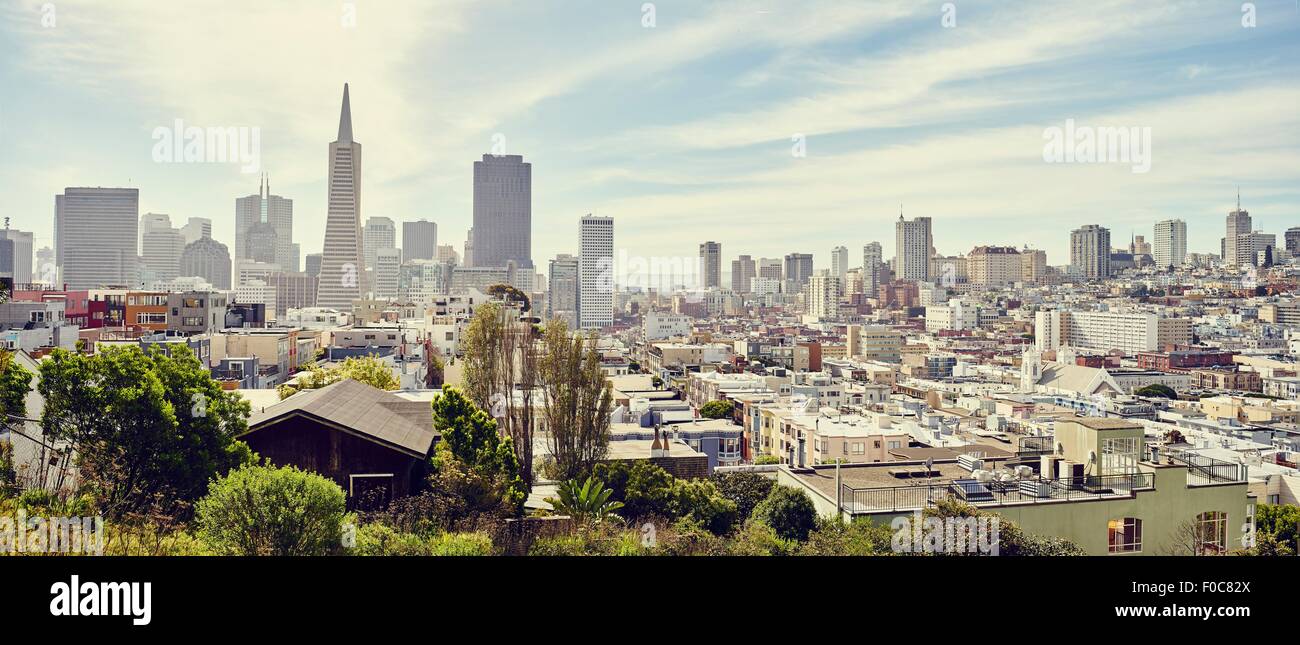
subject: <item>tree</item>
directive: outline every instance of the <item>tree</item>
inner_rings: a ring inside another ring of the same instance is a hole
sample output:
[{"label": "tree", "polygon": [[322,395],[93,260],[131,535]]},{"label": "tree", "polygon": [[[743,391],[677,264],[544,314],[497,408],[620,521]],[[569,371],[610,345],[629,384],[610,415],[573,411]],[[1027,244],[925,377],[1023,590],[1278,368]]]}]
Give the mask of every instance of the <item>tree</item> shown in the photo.
[{"label": "tree", "polygon": [[805,542],[817,521],[817,512],[812,502],[803,490],[777,484],[768,497],[758,504],[752,513],[752,518],[769,526],[783,539]]},{"label": "tree", "polygon": [[251,450],[234,438],[245,430],[250,406],[235,393],[224,391],[186,347],[173,348],[170,355],[155,347],[147,355],[137,347],[111,348],[90,356],[56,350],[41,364],[40,394],[46,399],[40,424],[48,437],[70,441],[74,449],[83,484],[96,493],[101,508],[111,520],[135,513],[185,513],[185,506],[202,495],[210,479],[252,460]]},{"label": "tree", "polygon": [[609,500],[614,490],[606,488],[602,482],[593,477],[588,477],[581,485],[575,480],[570,480],[563,483],[557,489],[558,496],[544,500],[552,505],[557,513],[568,515],[576,520],[600,523],[609,519],[624,505],[620,502]]},{"label": "tree", "polygon": [[662,468],[646,460],[602,462],[593,468],[594,476],[613,490],[612,499],[624,503],[620,513],[626,519],[636,521],[657,517],[672,519],[684,518],[707,529],[718,536],[729,533],[735,525],[738,511],[736,503],[722,495],[709,480],[679,480]]},{"label": "tree", "polygon": [[561,480],[585,478],[606,454],[609,440],[609,426],[612,407],[612,392],[600,364],[600,355],[595,348],[596,337],[572,336],[562,319],[552,319],[545,328],[539,371],[550,450],[553,459],[554,477]]},{"label": "tree", "polygon": [[401,384],[388,365],[376,356],[370,355],[362,357],[349,357],[340,364],[329,368],[323,368],[313,363],[306,366],[304,373],[300,373],[295,383],[286,383],[279,386],[278,393],[282,400],[304,390],[317,389],[348,379],[353,379],[383,390],[398,390]]},{"label": "tree", "polygon": [[342,546],[342,528],[346,507],[344,492],[338,485],[328,478],[292,467],[252,466],[245,465],[212,482],[208,494],[197,503],[197,522],[201,539],[220,554],[251,556],[309,556],[330,554]]},{"label": "tree", "polygon": [[1262,544],[1267,540],[1290,549],[1300,548],[1300,543],[1297,536],[1300,531],[1300,506],[1285,504],[1256,504],[1256,542]]},{"label": "tree", "polygon": [[723,497],[733,501],[737,507],[737,520],[742,523],[749,519],[755,507],[770,495],[775,485],[775,480],[753,472],[730,472],[726,473],[715,473],[710,479]]},{"label": "tree", "polygon": [[464,351],[463,375],[465,392],[476,405],[498,420],[499,430],[511,438],[524,482],[530,487],[533,479],[533,444],[535,425],[534,393],[538,383],[538,367],[537,332],[531,324],[507,319],[508,308],[495,303],[487,303],[477,309],[462,339]]},{"label": "tree", "polygon": [[809,534],[809,538],[800,548],[799,555],[822,556],[857,556],[892,555],[892,532],[887,525],[877,524],[865,518],[846,523],[841,517],[819,520],[817,528]]},{"label": "tree", "polygon": [[1176,391],[1168,386],[1158,383],[1145,386],[1134,391],[1134,395],[1146,397],[1154,397],[1170,399],[1176,399],[1177,395]]},{"label": "tree", "polygon": [[33,374],[16,361],[11,352],[3,351],[0,355],[0,413],[12,416],[25,417],[27,413],[26,406],[26,398],[30,390],[30,385]]},{"label": "tree", "polygon": [[528,312],[531,308],[531,303],[529,298],[526,294],[513,285],[502,283],[489,286],[486,295],[503,300],[506,303],[518,305],[521,312]]},{"label": "tree", "polygon": [[503,437],[498,433],[496,421],[474,405],[461,391],[449,385],[444,385],[441,394],[433,403],[434,426],[443,436],[436,449],[432,464],[435,470],[434,481],[446,490],[458,491],[468,505],[464,513],[471,515],[500,511],[508,515],[521,515],[527,491],[510,437]]},{"label": "tree", "polygon": [[706,403],[700,407],[700,416],[710,419],[718,419],[731,418],[734,408],[734,402],[730,400],[714,400]]},{"label": "tree", "polygon": [[1037,536],[1025,533],[1019,526],[995,513],[990,511],[983,510],[954,498],[946,498],[936,503],[934,507],[925,509],[923,517],[950,518],[985,518],[998,523],[997,541],[998,547],[998,555],[1011,556],[1080,556],[1087,555],[1085,550],[1070,540],[1054,536]]}]

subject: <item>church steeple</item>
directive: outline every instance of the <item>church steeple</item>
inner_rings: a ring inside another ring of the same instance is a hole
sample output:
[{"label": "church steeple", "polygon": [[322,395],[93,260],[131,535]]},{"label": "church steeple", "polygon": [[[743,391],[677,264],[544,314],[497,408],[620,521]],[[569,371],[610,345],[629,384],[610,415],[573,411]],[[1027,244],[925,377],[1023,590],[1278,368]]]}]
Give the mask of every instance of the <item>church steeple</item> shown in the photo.
[{"label": "church steeple", "polygon": [[347,83],[345,83],[342,104],[338,135],[338,142],[352,142],[352,126],[350,110],[349,88]]}]

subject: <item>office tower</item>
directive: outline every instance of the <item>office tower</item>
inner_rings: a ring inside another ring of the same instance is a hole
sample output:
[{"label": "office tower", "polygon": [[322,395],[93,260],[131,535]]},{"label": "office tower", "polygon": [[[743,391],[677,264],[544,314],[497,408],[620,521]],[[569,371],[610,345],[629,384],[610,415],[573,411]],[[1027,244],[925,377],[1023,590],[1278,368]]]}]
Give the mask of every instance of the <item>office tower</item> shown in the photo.
[{"label": "office tower", "polygon": [[1239,265],[1264,266],[1266,259],[1273,258],[1272,249],[1276,248],[1276,234],[1254,231],[1236,235],[1235,253]]},{"label": "office tower", "polygon": [[141,221],[141,260],[154,281],[169,281],[179,277],[180,259],[185,247],[184,238],[179,229],[173,228],[167,215],[146,214]]},{"label": "office tower", "polygon": [[547,318],[562,318],[571,329],[578,328],[579,268],[579,258],[569,254],[560,254],[549,262],[548,273],[547,306]]},{"label": "office tower", "polygon": [[134,284],[137,274],[138,216],[139,190],[132,188],[65,188],[64,194],[56,196],[55,249],[60,283],[66,283],[68,289],[85,289],[105,285],[125,286]]},{"label": "office tower", "polygon": [[531,164],[524,162],[521,155],[500,155],[484,154],[481,161],[474,162],[473,183],[473,222],[466,252],[468,266],[470,251],[472,247],[472,267],[503,267],[512,259],[519,268],[533,269],[531,254]]},{"label": "office tower", "polygon": [[212,237],[212,220],[208,218],[190,217],[187,221],[186,225],[180,228],[180,232],[184,238],[186,246],[204,237]]},{"label": "office tower", "polygon": [[456,251],[455,246],[448,244],[438,245],[434,259],[438,262],[445,262],[460,263],[460,254]]},{"label": "office tower", "polygon": [[701,278],[701,287],[708,289],[721,288],[721,243],[708,241],[699,245],[699,251]]},{"label": "office tower", "polygon": [[375,270],[377,253],[381,249],[397,249],[397,239],[396,226],[393,220],[387,217],[374,216],[367,219],[363,231],[363,241],[365,266],[369,270]]},{"label": "office tower", "polygon": [[748,255],[740,255],[738,259],[733,261],[731,265],[731,290],[736,293],[749,293],[751,290],[751,282],[757,275],[757,266],[753,258]]},{"label": "office tower", "polygon": [[437,250],[437,224],[423,219],[403,222],[402,231],[402,256],[404,261],[419,259],[436,260]]},{"label": "office tower", "polygon": [[[266,283],[274,292],[274,313],[277,319],[282,319],[289,309],[297,309],[315,307],[318,288],[318,279],[301,272],[285,272],[281,271],[272,273]],[[268,306],[268,312],[272,311],[272,307]]]},{"label": "office tower", "polygon": [[933,244],[931,217],[919,217],[909,221],[905,220],[900,212],[896,227],[896,252],[897,266],[896,271],[898,278],[903,280],[924,281],[929,280],[929,260]]},{"label": "office tower", "polygon": [[779,281],[783,280],[783,261],[778,258],[761,258],[758,262],[758,277],[773,279]]},{"label": "office tower", "polygon": [[318,253],[311,254],[308,254],[305,259],[305,272],[309,275],[315,277],[319,277],[322,260],[322,254]]},{"label": "office tower", "polygon": [[813,273],[813,255],[804,253],[792,253],[786,255],[784,259],[784,276],[788,293],[794,293],[799,291],[807,284]]},{"label": "office tower", "polygon": [[396,297],[401,263],[401,251],[395,248],[380,248],[376,253],[376,258],[374,268],[374,298],[379,299],[388,299]]},{"label": "office tower", "polygon": [[821,318],[828,318],[838,316],[838,305],[841,292],[841,281],[831,271],[823,270],[810,277],[804,292],[807,314]]},{"label": "office tower", "polygon": [[863,292],[870,297],[877,297],[880,286],[884,283],[884,266],[882,246],[877,242],[873,241],[863,246]]},{"label": "office tower", "polygon": [[1163,269],[1182,266],[1185,261],[1187,250],[1187,238],[1186,223],[1180,219],[1171,219],[1156,222],[1154,232],[1154,260],[1158,268]]},{"label": "office tower", "polygon": [[1238,193],[1238,204],[1236,210],[1229,212],[1226,221],[1226,233],[1222,246],[1222,254],[1226,265],[1233,266],[1252,261],[1248,258],[1238,257],[1236,240],[1238,235],[1252,232],[1252,220],[1248,212],[1240,208],[1240,197]]},{"label": "office tower", "polygon": [[842,286],[844,285],[845,277],[848,270],[849,256],[848,249],[843,246],[837,246],[831,250],[831,275],[837,278]]},{"label": "office tower", "polygon": [[9,268],[7,269],[15,284],[28,284],[33,282],[33,233],[8,228],[8,218],[6,218],[6,227],[0,231],[0,240],[7,240],[12,242],[9,260],[5,263]]},{"label": "office tower", "polygon": [[53,285],[57,282],[58,274],[55,251],[50,247],[42,247],[36,254],[36,263],[34,279],[45,284]]},{"label": "office tower", "polygon": [[[969,279],[972,284],[987,287],[1004,287],[1023,280],[1023,262],[1017,249],[1007,246],[978,246],[969,255],[967,261]],[[956,284],[956,274],[951,276],[952,283],[948,285],[949,276],[942,273],[935,277],[943,287],[950,287]]]},{"label": "office tower", "polygon": [[1285,232],[1284,237],[1285,249],[1292,254],[1300,256],[1300,227],[1292,227]]},{"label": "office tower", "polygon": [[1023,281],[1030,284],[1044,284],[1048,283],[1046,252],[1042,250],[1032,249],[1026,246],[1020,252],[1022,267],[1021,272]]},{"label": "office tower", "polygon": [[580,219],[579,274],[580,281],[578,299],[579,315],[579,327],[583,329],[603,328],[612,325],[613,317],[614,276],[613,255],[613,217],[587,215]]},{"label": "office tower", "polygon": [[293,265],[292,256],[293,200],[272,194],[268,178],[264,176],[259,184],[259,193],[236,199],[235,259],[252,259],[260,262],[271,263],[286,267]]},{"label": "office tower", "polygon": [[1071,266],[1075,268],[1078,274],[1090,280],[1106,279],[1110,274],[1110,233],[1108,229],[1097,225],[1086,225],[1071,232]]},{"label": "office tower", "polygon": [[345,85],[337,140],[329,145],[328,203],[326,229],[319,278],[317,306],[351,312],[352,302],[368,291],[365,282],[363,243],[361,233],[361,187],[362,145],[353,140],[348,84]]},{"label": "office tower", "polygon": [[284,270],[290,272],[299,272],[301,253],[301,244],[297,243],[290,244],[290,252],[287,264],[283,265]]},{"label": "office tower", "polygon": [[179,261],[179,272],[181,277],[201,277],[216,289],[227,290],[231,288],[231,259],[227,246],[206,235],[185,246]]}]

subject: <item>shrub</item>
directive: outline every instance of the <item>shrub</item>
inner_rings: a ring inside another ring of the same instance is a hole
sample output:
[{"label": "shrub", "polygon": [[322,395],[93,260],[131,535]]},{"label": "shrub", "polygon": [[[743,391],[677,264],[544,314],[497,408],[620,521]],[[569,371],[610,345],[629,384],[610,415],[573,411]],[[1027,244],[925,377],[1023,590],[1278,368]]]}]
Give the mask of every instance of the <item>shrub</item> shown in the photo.
[{"label": "shrub", "polygon": [[674,517],[691,519],[716,535],[725,535],[731,532],[736,523],[737,515],[737,507],[736,503],[722,496],[711,482],[704,480],[675,480],[671,491],[672,501],[670,508]]},{"label": "shrub", "polygon": [[809,534],[808,541],[803,544],[799,550],[799,555],[824,556],[857,556],[888,555],[892,553],[891,541],[892,533],[888,526],[876,524],[864,518],[847,523],[838,518],[819,520],[817,528]]},{"label": "shrub", "polygon": [[200,536],[216,553],[242,555],[325,555],[340,547],[345,513],[345,495],[336,483],[322,476],[292,467],[243,466],[212,482],[207,495],[197,503],[197,520]]},{"label": "shrub", "polygon": [[700,415],[705,418],[712,419],[721,419],[730,418],[734,410],[734,402],[729,400],[714,400],[706,403],[700,407]]},{"label": "shrub", "polygon": [[715,473],[710,480],[722,496],[734,502],[737,507],[737,520],[741,523],[747,521],[758,504],[769,496],[775,484],[775,480],[754,472]]},{"label": "shrub", "polygon": [[660,526],[656,524],[656,533],[655,546],[650,550],[654,555],[677,556],[714,556],[727,555],[729,551],[726,542],[699,524],[687,518],[683,518],[673,523]]},{"label": "shrub", "polygon": [[806,541],[812,529],[816,526],[817,516],[816,510],[812,502],[802,490],[778,485],[772,490],[771,494],[756,507],[753,513],[753,518],[771,527],[779,537],[789,540]]},{"label": "shrub", "polygon": [[443,533],[430,540],[428,546],[428,555],[437,556],[488,556],[494,554],[494,545],[490,536],[482,532],[474,532],[472,533]]},{"label": "shrub", "polygon": [[772,455],[762,455],[757,457],[754,461],[755,465],[773,465],[780,464],[780,460],[779,457]]},{"label": "shrub", "polygon": [[731,545],[731,554],[742,556],[782,556],[794,554],[798,548],[798,542],[781,538],[772,528],[762,522],[749,522],[738,532]]}]

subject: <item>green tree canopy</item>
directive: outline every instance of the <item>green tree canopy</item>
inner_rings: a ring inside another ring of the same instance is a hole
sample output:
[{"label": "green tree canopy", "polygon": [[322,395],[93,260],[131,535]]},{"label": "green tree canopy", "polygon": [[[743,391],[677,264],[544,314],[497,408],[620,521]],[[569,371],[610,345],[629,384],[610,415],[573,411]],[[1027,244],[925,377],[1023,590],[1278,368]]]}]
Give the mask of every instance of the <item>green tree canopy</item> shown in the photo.
[{"label": "green tree canopy", "polygon": [[1177,399],[1177,394],[1175,390],[1165,385],[1157,383],[1145,386],[1134,391],[1134,395],[1148,397],[1157,397],[1171,399]]},{"label": "green tree canopy", "polygon": [[496,422],[474,404],[458,389],[450,385],[444,385],[440,395],[433,403],[434,426],[441,434],[441,440],[436,448],[433,465],[442,483],[448,486],[464,486],[464,495],[476,501],[474,507],[484,509],[500,506],[515,515],[520,514],[528,490],[520,475],[520,468],[510,437],[500,437]]},{"label": "green tree canopy", "polygon": [[348,357],[341,364],[331,367],[323,368],[314,364],[309,364],[294,383],[286,383],[279,386],[278,393],[282,400],[304,390],[321,388],[343,380],[353,379],[383,390],[399,390],[400,382],[386,362],[376,356],[370,355],[362,357]]},{"label": "green tree canopy", "polygon": [[803,490],[786,486],[776,485],[768,497],[758,504],[753,511],[752,518],[769,526],[783,539],[789,540],[806,541],[811,531],[816,527],[817,515],[814,505]]},{"label": "green tree canopy", "polygon": [[734,409],[734,402],[730,400],[713,400],[706,403],[700,407],[700,416],[710,419],[719,419],[730,418]]}]

